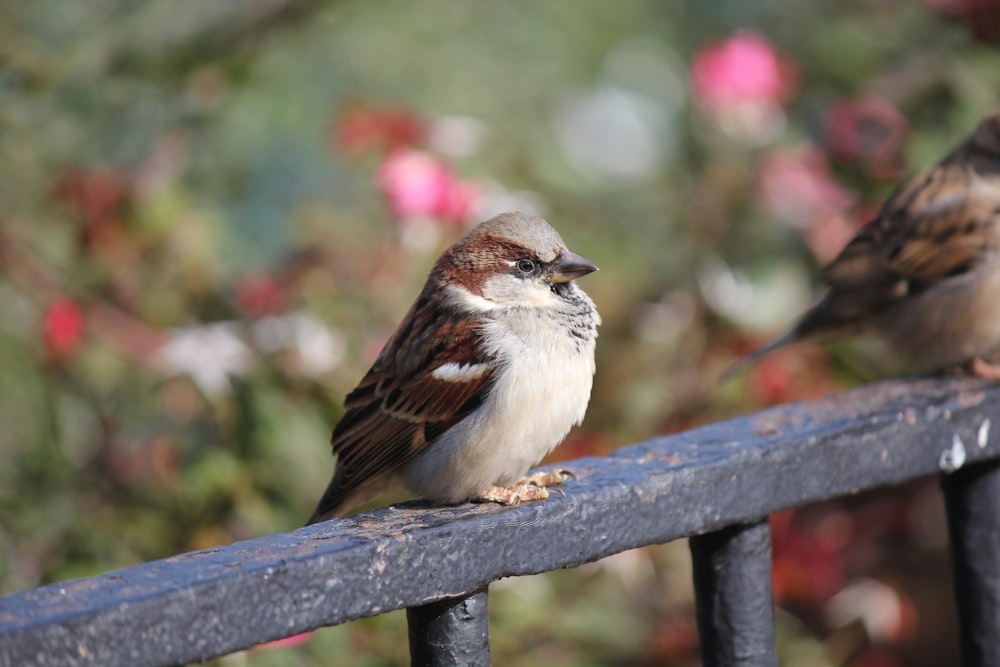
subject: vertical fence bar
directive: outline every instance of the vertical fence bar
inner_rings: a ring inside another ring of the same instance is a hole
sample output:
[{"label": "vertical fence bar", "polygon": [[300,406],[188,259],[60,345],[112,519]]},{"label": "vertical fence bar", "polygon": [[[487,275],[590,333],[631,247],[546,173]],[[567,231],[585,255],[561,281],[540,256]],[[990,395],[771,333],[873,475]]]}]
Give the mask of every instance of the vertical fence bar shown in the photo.
[{"label": "vertical fence bar", "polygon": [[490,667],[490,657],[488,614],[488,594],[486,587],[467,596],[446,599],[407,609],[408,631],[412,667]]},{"label": "vertical fence bar", "polygon": [[771,583],[771,534],[767,518],[752,524],[729,526],[719,531],[690,538],[701,652],[704,667],[777,667],[774,628],[774,614]]},{"label": "vertical fence bar", "polygon": [[955,599],[957,605],[962,658],[964,667],[983,667],[1000,665],[1000,461],[995,460],[960,469],[952,474],[942,476],[941,483],[944,493],[950,536]]}]

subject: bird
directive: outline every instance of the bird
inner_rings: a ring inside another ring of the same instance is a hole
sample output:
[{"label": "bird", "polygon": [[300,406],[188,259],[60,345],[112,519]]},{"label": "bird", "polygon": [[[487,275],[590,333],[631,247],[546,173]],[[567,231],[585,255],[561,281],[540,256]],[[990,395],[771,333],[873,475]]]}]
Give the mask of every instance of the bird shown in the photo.
[{"label": "bird", "polygon": [[973,132],[951,150],[940,162],[900,185],[869,224],[865,224],[820,274],[827,293],[786,332],[733,365],[722,376],[723,380],[774,351],[796,342],[822,342],[846,336],[871,336],[883,340],[917,371],[957,369],[985,379],[1000,380],[1000,235],[1000,110],[983,118]]},{"label": "bird", "polygon": [[596,367],[595,350],[600,317],[592,300],[573,280],[598,270],[596,264],[569,250],[557,232],[542,218],[517,211],[504,213],[480,223],[438,257],[418,297],[356,388],[345,397],[345,414],[335,426],[330,440],[336,461],[334,474],[307,525],[342,515],[400,485],[413,498],[440,505],[472,500],[510,505],[548,498],[547,485],[561,483],[573,474],[560,470],[524,475],[562,441],[572,427],[582,422],[589,402]]}]

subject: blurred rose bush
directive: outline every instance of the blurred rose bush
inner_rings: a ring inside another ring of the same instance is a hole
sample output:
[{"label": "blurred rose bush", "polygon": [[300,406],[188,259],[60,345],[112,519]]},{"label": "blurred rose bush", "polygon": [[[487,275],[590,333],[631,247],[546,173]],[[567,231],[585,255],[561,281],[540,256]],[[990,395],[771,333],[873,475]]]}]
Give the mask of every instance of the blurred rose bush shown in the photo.
[{"label": "blurred rose bush", "polygon": [[[1000,69],[988,3],[882,2],[756,5],[651,2],[461,5],[433,0],[418,7],[402,3],[147,3],[127,13],[115,7],[22,3],[3,10],[0,32],[0,308],[0,352],[6,379],[0,388],[0,547],[0,590],[7,592],[301,525],[333,467],[326,442],[342,403],[412,300],[437,251],[481,218],[516,207],[541,213],[603,270],[585,285],[604,315],[595,391],[587,421],[553,457],[602,455],[620,444],[781,402],[821,396],[875,377],[885,362],[862,344],[795,350],[774,356],[725,386],[714,382],[722,367],[786,325],[817,294],[813,276],[876,211],[899,178],[929,163],[999,101]],[[943,601],[944,531],[931,486],[918,484],[899,490],[773,516],[776,594],[783,665],[936,665],[953,663],[954,624]],[[633,552],[586,568],[502,582],[492,594],[494,658],[502,664],[697,664],[687,550],[675,544]],[[306,665],[336,655],[347,664],[406,664],[402,619],[391,613],[246,654],[248,665]]]}]

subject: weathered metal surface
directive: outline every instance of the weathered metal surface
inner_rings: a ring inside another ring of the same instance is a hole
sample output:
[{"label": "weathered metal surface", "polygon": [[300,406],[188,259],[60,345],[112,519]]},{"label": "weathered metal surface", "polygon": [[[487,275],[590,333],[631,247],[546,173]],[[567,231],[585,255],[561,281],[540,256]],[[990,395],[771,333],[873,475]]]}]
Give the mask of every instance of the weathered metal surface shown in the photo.
[{"label": "weathered metal surface", "polygon": [[718,531],[692,537],[690,541],[697,608],[697,621],[700,639],[700,650],[704,667],[777,667],[778,663],[775,648],[774,617],[771,584],[771,541],[769,521],[765,518],[757,523],[728,526]]},{"label": "weathered metal surface", "polygon": [[1000,456],[1000,431],[978,446],[984,420],[1000,425],[1000,388],[961,377],[884,382],[816,402],[789,405],[627,447],[606,458],[585,458],[564,465],[577,475],[547,501],[508,507],[487,504],[437,508],[392,507],[224,547],[183,554],[86,579],[57,584],[0,598],[0,665],[168,665],[201,660],[313,628],[474,592],[495,579],[573,566],[641,545],[659,543],[755,520],[772,511],[939,472],[944,451],[954,452],[955,437],[965,444],[965,464]]},{"label": "weathered metal surface", "polygon": [[992,461],[965,468],[941,479],[945,494],[951,544],[955,599],[958,611],[961,651],[964,667],[986,667],[1000,665],[1000,461]]},{"label": "weathered metal surface", "polygon": [[407,609],[409,644],[412,667],[490,667],[490,658],[487,591],[485,588],[468,596],[450,598]]}]

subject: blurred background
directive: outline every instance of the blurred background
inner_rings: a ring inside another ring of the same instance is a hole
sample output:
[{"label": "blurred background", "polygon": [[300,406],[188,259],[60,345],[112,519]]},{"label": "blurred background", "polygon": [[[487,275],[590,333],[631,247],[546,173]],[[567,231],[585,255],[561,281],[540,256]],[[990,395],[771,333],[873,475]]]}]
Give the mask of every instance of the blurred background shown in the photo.
[{"label": "blurred background", "polygon": [[[438,252],[477,221],[511,208],[540,213],[602,271],[581,281],[603,314],[595,390],[586,421],[552,457],[570,459],[783,402],[819,397],[900,371],[893,359],[866,342],[799,348],[777,355],[722,386],[714,381],[727,364],[787,326],[818,294],[817,274],[903,177],[935,161],[1000,103],[1000,3],[994,0],[549,1],[179,0],[38,1],[0,4],[0,526],[0,594],[297,527],[308,517],[333,468],[327,439],[342,404],[412,301]],[[785,666],[916,667],[957,663],[944,524],[935,482],[929,481],[773,516],[780,655]],[[496,665],[698,665],[688,547],[680,542],[628,552],[578,569],[498,582],[491,587],[492,646]],[[408,665],[404,614],[397,612],[320,631],[220,659],[219,666]]]}]

